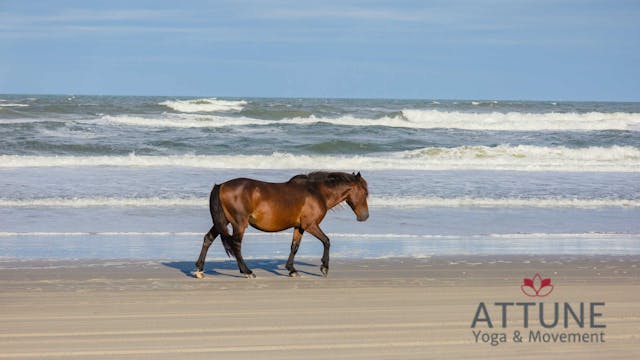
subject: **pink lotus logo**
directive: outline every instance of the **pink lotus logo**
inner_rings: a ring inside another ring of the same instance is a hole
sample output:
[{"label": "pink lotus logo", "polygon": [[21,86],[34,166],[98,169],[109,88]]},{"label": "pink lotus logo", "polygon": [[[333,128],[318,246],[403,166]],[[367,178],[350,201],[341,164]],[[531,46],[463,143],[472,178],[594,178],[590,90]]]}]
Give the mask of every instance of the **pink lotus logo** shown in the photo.
[{"label": "pink lotus logo", "polygon": [[536,273],[533,278],[524,278],[521,287],[522,292],[526,295],[532,297],[543,297],[548,295],[552,292],[554,287],[551,283],[551,279],[547,278],[543,279],[538,272]]}]

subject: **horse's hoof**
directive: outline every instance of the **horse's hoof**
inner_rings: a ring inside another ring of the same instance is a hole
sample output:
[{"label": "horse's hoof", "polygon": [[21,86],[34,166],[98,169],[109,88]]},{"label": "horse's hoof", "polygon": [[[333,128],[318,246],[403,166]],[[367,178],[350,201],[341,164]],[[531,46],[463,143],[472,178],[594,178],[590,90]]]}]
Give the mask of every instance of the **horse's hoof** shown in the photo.
[{"label": "horse's hoof", "polygon": [[320,270],[324,277],[327,277],[328,275],[329,268],[326,266],[321,266]]},{"label": "horse's hoof", "polygon": [[244,274],[246,278],[250,279],[255,278],[256,278],[256,275],[253,273],[247,273],[249,274]]},{"label": "horse's hoof", "polygon": [[198,279],[200,279],[204,278],[204,275],[202,271],[195,271],[194,273],[193,271],[193,276]]},{"label": "horse's hoof", "polygon": [[289,273],[289,277],[300,277],[300,274],[296,271],[292,271]]}]

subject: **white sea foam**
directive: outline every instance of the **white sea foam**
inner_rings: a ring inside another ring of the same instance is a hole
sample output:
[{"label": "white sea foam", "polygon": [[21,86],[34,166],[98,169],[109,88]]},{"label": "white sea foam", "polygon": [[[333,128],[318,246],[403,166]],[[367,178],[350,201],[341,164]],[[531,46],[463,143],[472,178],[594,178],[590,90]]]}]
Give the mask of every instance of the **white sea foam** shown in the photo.
[{"label": "white sea foam", "polygon": [[640,200],[636,199],[587,199],[565,198],[556,197],[550,198],[484,198],[462,197],[451,198],[433,197],[375,197],[370,200],[369,204],[374,207],[426,208],[427,207],[470,207],[493,208],[503,207],[514,208],[530,207],[539,208],[587,208],[620,207],[633,208],[640,207]]},{"label": "white sea foam", "polygon": [[158,103],[159,105],[163,105],[177,111],[190,113],[197,112],[218,112],[241,111],[247,102],[243,100],[238,101],[224,100],[213,98],[205,98],[201,99],[179,100],[169,100]]},{"label": "white sea foam", "polygon": [[12,103],[8,103],[0,102],[0,107],[28,107],[29,105],[30,104]]},{"label": "white sea foam", "polygon": [[475,146],[466,146],[451,148],[431,147],[408,151],[388,153],[375,156],[296,155],[288,153],[275,153],[268,155],[186,155],[164,156],[140,156],[133,154],[126,156],[34,156],[0,155],[0,168],[43,167],[77,167],[100,166],[141,167],[188,167],[218,169],[253,169],[350,170],[489,170],[603,172],[640,172],[640,148],[625,146],[574,148],[558,147],[516,146],[502,145],[497,147]]},{"label": "white sea foam", "polygon": [[[374,207],[411,208],[443,207],[456,208],[462,207],[485,208],[522,208],[526,207],[541,208],[594,208],[613,207],[636,208],[640,207],[640,199],[582,199],[557,197],[549,198],[484,198],[462,197],[449,198],[437,197],[407,197],[403,196],[383,197],[372,196],[369,200],[369,206]],[[133,198],[91,197],[89,198],[50,198],[28,199],[0,199],[0,207],[45,207],[68,208],[106,207],[198,207],[206,208],[208,204],[208,198],[161,198],[155,197]]]},{"label": "white sea foam", "polygon": [[201,235],[201,233],[191,232],[41,232],[35,231],[37,232],[0,232],[0,237],[34,236],[40,237],[49,236],[53,237],[58,236],[68,237],[73,236],[190,236]]},{"label": "white sea foam", "polygon": [[208,207],[208,198],[160,198],[156,197],[136,198],[91,197],[89,198],[50,198],[28,199],[0,199],[0,207],[47,207],[70,208],[103,207]]},{"label": "white sea foam", "polygon": [[[53,237],[58,236],[151,236],[202,236],[203,232],[158,232],[154,231],[148,232],[115,232],[111,231],[99,232],[46,232],[36,231],[34,232],[0,232],[0,237],[37,236],[49,236]],[[406,234],[384,233],[332,233],[330,232],[326,234],[331,237],[342,238],[372,238],[387,239],[394,238],[407,239],[430,238],[440,239],[459,238],[457,235],[442,235],[420,234]],[[273,237],[290,236],[290,230],[286,230],[279,232],[256,232],[249,228],[249,231],[245,233],[245,236]]]},{"label": "white sea foam", "polygon": [[267,125],[274,122],[262,120],[242,117],[236,118],[231,117],[211,116],[194,115],[188,116],[182,114],[178,115],[169,114],[166,116],[151,118],[147,117],[123,115],[115,116],[103,116],[101,120],[111,123],[135,126],[140,127],[154,127],[161,128],[165,127],[174,128],[209,128],[233,126],[260,125]]},{"label": "white sea foam", "polygon": [[262,126],[278,124],[283,125],[311,125],[321,123],[327,123],[344,126],[375,126],[398,127],[411,127],[406,120],[399,118],[368,119],[345,116],[337,118],[320,118],[315,116],[292,118],[277,120],[267,120],[245,117],[236,117],[195,114],[166,114],[161,117],[146,117],[125,115],[113,116],[103,116],[102,120],[108,122],[141,127],[164,127],[187,128],[212,128],[234,126],[242,126],[255,125]]},{"label": "white sea foam", "polygon": [[[541,239],[550,240],[554,239],[561,240],[570,240],[579,239],[583,241],[594,241],[611,240],[622,241],[627,240],[636,241],[640,238],[640,234],[634,233],[610,233],[589,232],[585,233],[501,233],[456,235],[424,234],[378,233],[326,233],[330,238],[360,239],[390,241],[402,240],[406,241],[426,239],[441,240],[490,240],[495,239],[534,240]],[[110,231],[102,232],[36,232],[0,232],[0,237],[85,237],[94,236],[117,237],[144,236],[162,237],[167,236],[202,236],[203,232],[114,232]],[[250,237],[273,238],[285,237],[289,239],[291,235],[289,230],[272,233],[258,232],[251,230],[243,234]]]},{"label": "white sea foam", "polygon": [[407,127],[424,128],[452,128],[472,130],[497,130],[520,131],[550,131],[581,130],[585,131],[594,130],[640,130],[640,113],[603,113],[599,112],[581,113],[522,113],[518,112],[502,113],[498,112],[486,113],[445,112],[435,110],[403,110],[402,114],[408,123]]},{"label": "white sea foam", "polygon": [[0,125],[15,124],[29,124],[33,123],[50,122],[64,122],[64,120],[43,119],[31,118],[24,118],[22,119],[0,119]]},{"label": "white sea foam", "polygon": [[452,148],[430,147],[400,153],[402,160],[419,159],[436,167],[441,164],[449,167],[462,169],[468,166],[475,169],[483,168],[526,170],[565,170],[570,171],[619,169],[623,171],[624,166],[637,167],[626,171],[640,171],[640,148],[624,146],[575,148],[559,147],[544,147],[525,145],[513,146],[501,145],[496,147],[478,146],[464,146]]},{"label": "white sea foam", "polygon": [[313,116],[290,118],[278,120],[267,120],[244,117],[238,117],[186,114],[165,114],[164,116],[151,118],[126,115],[102,117],[104,121],[136,126],[159,127],[215,127],[256,125],[261,126],[276,124],[311,125],[319,123],[326,123],[342,126],[375,126],[424,129],[441,128],[450,128],[470,130],[536,131],[557,131],[578,130],[582,131],[597,130],[640,130],[640,113],[602,113],[594,112],[582,114],[572,113],[547,113],[543,114],[521,113],[475,113],[449,112],[434,110],[402,110],[402,116],[389,116],[375,119],[346,116],[334,118]]}]

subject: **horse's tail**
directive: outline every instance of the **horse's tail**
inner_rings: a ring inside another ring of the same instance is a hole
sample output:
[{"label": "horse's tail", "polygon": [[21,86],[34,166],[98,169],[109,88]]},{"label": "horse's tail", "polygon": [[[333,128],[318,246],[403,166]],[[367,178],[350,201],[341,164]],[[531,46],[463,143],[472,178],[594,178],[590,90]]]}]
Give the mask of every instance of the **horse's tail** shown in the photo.
[{"label": "horse's tail", "polygon": [[228,256],[235,257],[236,251],[239,251],[240,245],[239,241],[236,241],[233,236],[230,235],[227,227],[228,221],[225,215],[219,195],[220,191],[220,185],[216,184],[211,191],[209,201],[209,206],[212,219],[216,230],[220,233],[223,246]]}]

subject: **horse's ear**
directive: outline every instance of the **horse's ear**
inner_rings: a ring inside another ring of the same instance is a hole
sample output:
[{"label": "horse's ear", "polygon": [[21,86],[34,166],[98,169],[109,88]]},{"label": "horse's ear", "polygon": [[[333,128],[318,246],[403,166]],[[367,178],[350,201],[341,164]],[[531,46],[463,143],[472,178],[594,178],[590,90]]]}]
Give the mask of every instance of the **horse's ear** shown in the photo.
[{"label": "horse's ear", "polygon": [[361,178],[361,175],[359,171],[356,175],[357,178]]}]

